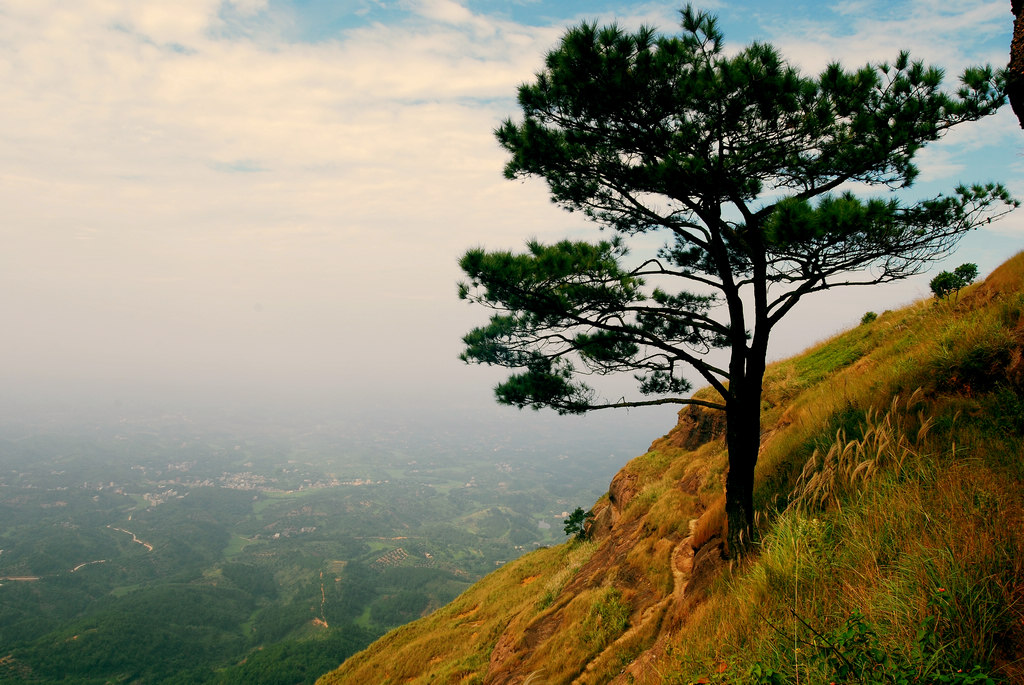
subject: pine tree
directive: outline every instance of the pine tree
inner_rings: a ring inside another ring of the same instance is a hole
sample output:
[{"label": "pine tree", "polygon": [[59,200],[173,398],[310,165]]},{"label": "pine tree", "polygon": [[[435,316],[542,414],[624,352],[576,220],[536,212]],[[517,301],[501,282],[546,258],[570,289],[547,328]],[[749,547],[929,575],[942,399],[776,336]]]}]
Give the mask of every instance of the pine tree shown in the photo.
[{"label": "pine tree", "polygon": [[[679,36],[662,36],[645,27],[634,33],[584,22],[566,33],[534,81],[519,88],[522,121],[506,121],[495,134],[509,155],[506,177],[540,176],[547,182],[553,200],[570,211],[580,211],[612,235],[601,242],[530,243],[523,254],[470,249],[461,260],[460,297],[496,310],[489,323],[466,334],[463,360],[520,369],[495,389],[498,401],[519,407],[549,407],[564,413],[668,403],[702,405],[726,411],[729,464],[726,486],[729,549],[736,554],[753,533],[753,482],[759,447],[762,382],[771,331],[805,296],[839,286],[884,283],[906,278],[949,253],[967,231],[1016,205],[1002,185],[960,186],[950,194],[906,204],[898,195],[917,177],[914,153],[952,127],[993,113],[1004,103],[1003,74],[986,67],[966,70],[954,95],[940,90],[942,72],[900,54],[894,62],[849,71],[834,63],[816,77],[803,76],[767,44],[755,43],[732,56],[725,54],[715,16],[686,7]],[[638,397],[603,400],[584,380],[585,375],[634,373]],[[627,251],[630,240],[654,232],[667,238],[661,250],[634,259]],[[719,393],[719,401],[688,397],[687,367]],[[891,196],[863,198],[840,188],[892,189]],[[717,347],[728,351],[728,364],[715,365],[707,354]]]}]

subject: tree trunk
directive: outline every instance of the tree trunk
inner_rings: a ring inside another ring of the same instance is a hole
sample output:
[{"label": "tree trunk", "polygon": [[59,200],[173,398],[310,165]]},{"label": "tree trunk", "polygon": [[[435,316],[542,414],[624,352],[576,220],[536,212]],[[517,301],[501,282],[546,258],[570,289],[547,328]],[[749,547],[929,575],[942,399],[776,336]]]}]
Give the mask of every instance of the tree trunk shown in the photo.
[{"label": "tree trunk", "polygon": [[754,475],[760,444],[760,428],[761,372],[753,383],[748,378],[738,384],[732,383],[730,389],[736,391],[727,410],[727,445],[729,469],[726,479],[727,546],[728,556],[737,559],[755,538],[753,497]]},{"label": "tree trunk", "polygon": [[1006,90],[1011,106],[1019,121],[1022,128],[1024,128],[1024,2],[1020,0],[1011,0],[1011,10],[1014,16],[1014,25],[1007,76]]}]

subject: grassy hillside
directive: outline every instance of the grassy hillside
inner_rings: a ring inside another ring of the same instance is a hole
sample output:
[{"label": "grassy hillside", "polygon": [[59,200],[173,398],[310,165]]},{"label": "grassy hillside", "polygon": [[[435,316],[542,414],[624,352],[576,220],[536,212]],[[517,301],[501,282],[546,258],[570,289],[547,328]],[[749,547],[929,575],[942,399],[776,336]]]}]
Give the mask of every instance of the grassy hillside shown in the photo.
[{"label": "grassy hillside", "polygon": [[591,539],[536,551],[487,576],[449,605],[387,635],[321,679],[321,683],[625,683],[1024,682],[1024,396],[1024,252],[951,302],[924,301],[900,311],[889,312],[770,368],[765,387],[756,499],[761,540],[749,557],[733,564],[722,559],[724,444],[722,415],[697,408],[683,409],[677,427],[624,467],[594,509]]}]

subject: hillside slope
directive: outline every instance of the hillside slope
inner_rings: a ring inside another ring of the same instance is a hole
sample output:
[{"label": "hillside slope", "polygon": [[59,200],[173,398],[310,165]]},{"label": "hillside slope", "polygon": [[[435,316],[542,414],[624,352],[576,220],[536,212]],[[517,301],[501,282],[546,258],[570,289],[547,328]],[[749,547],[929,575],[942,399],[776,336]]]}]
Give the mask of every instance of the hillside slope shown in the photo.
[{"label": "hillside slope", "polygon": [[1023,252],[952,302],[925,301],[878,317],[771,368],[766,378],[756,495],[761,538],[752,555],[734,564],[722,559],[724,416],[692,406],[681,411],[678,425],[615,475],[607,494],[595,504],[590,540],[535,551],[489,575],[447,606],[384,637],[325,676],[319,683],[564,683],[819,682],[903,678],[956,683],[1024,682],[1024,508],[1024,256]]}]

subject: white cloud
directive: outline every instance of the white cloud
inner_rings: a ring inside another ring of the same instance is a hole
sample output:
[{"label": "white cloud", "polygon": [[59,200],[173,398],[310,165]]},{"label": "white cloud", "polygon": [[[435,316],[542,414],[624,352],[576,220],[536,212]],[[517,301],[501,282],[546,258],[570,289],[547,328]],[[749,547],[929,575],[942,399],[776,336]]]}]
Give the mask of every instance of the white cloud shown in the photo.
[{"label": "white cloud", "polygon": [[[548,202],[542,182],[510,183],[500,176],[505,159],[491,132],[503,117],[515,113],[515,88],[540,68],[543,55],[564,31],[564,21],[537,28],[474,13],[455,1],[421,0],[403,22],[366,25],[313,44],[289,42],[260,22],[270,6],[261,0],[234,0],[233,7],[261,29],[228,32],[219,0],[165,3],[112,0],[0,2],[0,75],[6,87],[0,110],[0,199],[6,216],[0,227],[0,317],[19,334],[6,340],[8,381],[37,373],[184,378],[193,367],[227,379],[260,378],[280,359],[296,383],[373,382],[377,368],[421,369],[422,383],[436,384],[453,366],[460,335],[484,313],[469,310],[454,298],[455,260],[466,247],[517,248],[526,238],[594,231]],[[957,21],[989,22],[984,4],[974,3],[957,18],[937,17],[938,24],[893,27],[859,18],[850,37],[819,27],[779,33],[784,52],[812,62],[907,37],[914,43]],[[618,21],[626,27],[646,23],[674,33],[677,13],[663,5],[622,8]],[[946,148],[926,161],[933,173],[967,163]],[[1004,134],[994,126],[949,142],[969,146]]]},{"label": "white cloud", "polygon": [[228,0],[228,4],[234,7],[238,12],[244,16],[249,16],[254,15],[268,8],[269,0]]},{"label": "white cloud", "polygon": [[1005,6],[985,0],[967,0],[957,3],[935,2],[931,0],[912,0],[896,3],[864,0],[859,2],[838,3],[834,8],[839,16],[834,19],[819,15],[777,21],[769,32],[771,40],[781,47],[785,56],[812,73],[819,71],[832,61],[839,61],[848,66],[858,66],[867,62],[875,63],[894,60],[901,49],[909,50],[913,58],[943,66],[951,73],[958,73],[966,66],[986,61],[998,65],[1006,64],[1008,49],[1007,35],[1013,18]]},{"label": "white cloud", "polygon": [[[8,374],[38,372],[165,377],[186,374],[190,367],[210,369],[233,379],[266,373],[267,360],[288,359],[300,382],[365,379],[388,358],[453,360],[465,325],[421,331],[411,355],[399,338],[403,320],[468,315],[454,297],[455,259],[464,248],[485,240],[512,243],[567,223],[542,195],[501,179],[502,156],[490,131],[513,106],[515,86],[530,75],[560,29],[495,24],[487,40],[474,19],[468,33],[449,23],[372,26],[314,45],[218,36],[218,2],[176,4],[97,2],[75,6],[7,5],[0,33],[0,68],[9,89],[0,120],[9,134],[0,143],[0,201],[3,205],[0,312],[21,331],[8,347]],[[409,311],[412,299],[438,303],[435,313]],[[434,6],[437,17],[459,18],[453,7]]]},{"label": "white cloud", "polygon": [[474,22],[475,17],[468,9],[461,4],[452,0],[414,0],[408,3],[411,9],[424,17],[450,24],[470,24]]}]

